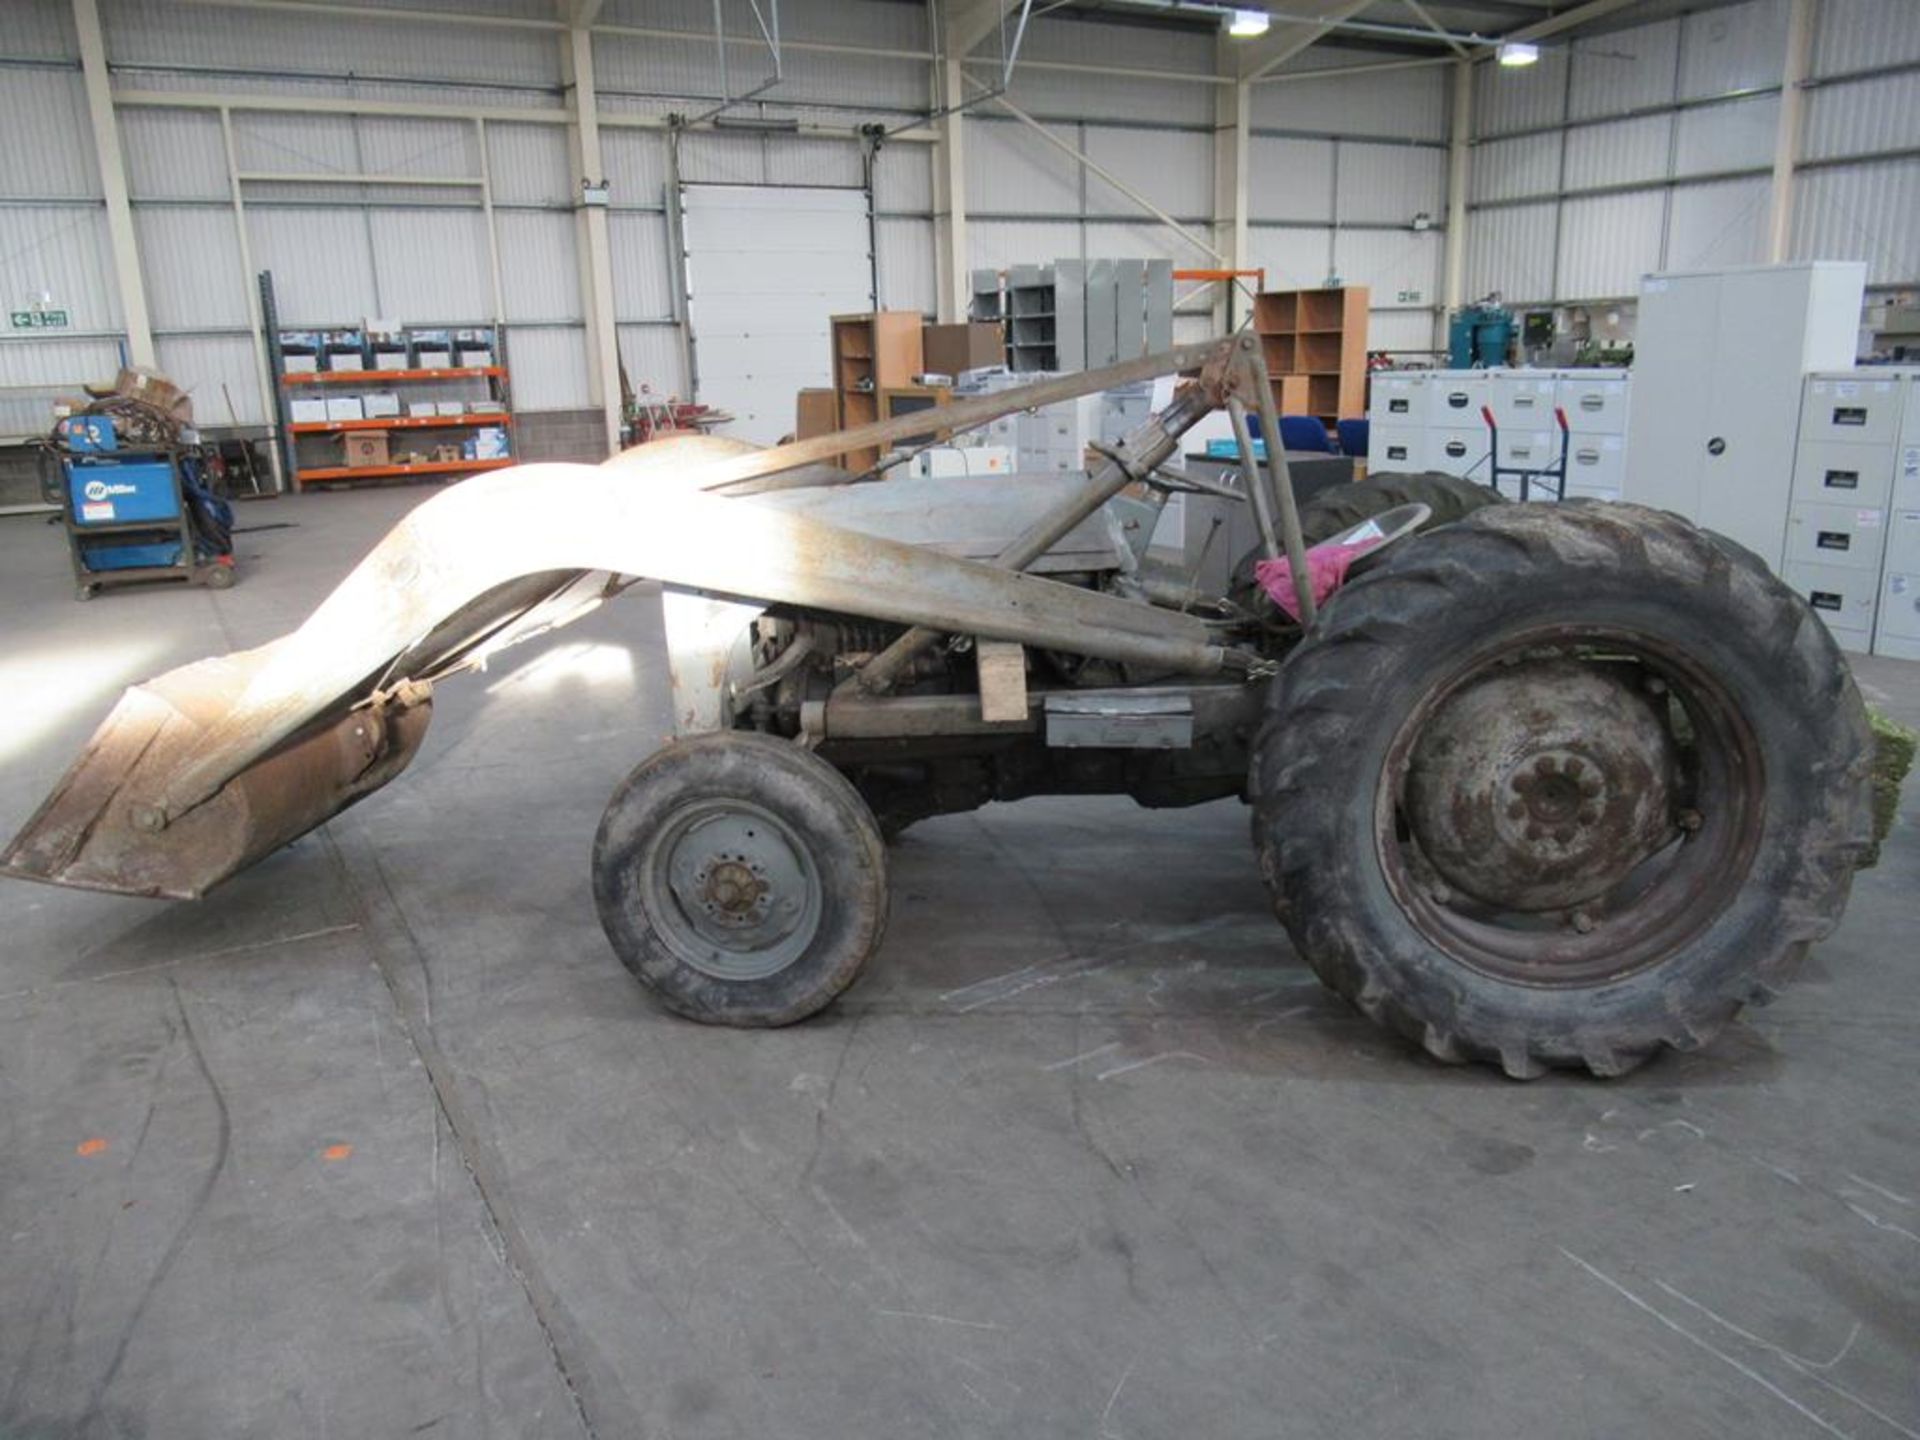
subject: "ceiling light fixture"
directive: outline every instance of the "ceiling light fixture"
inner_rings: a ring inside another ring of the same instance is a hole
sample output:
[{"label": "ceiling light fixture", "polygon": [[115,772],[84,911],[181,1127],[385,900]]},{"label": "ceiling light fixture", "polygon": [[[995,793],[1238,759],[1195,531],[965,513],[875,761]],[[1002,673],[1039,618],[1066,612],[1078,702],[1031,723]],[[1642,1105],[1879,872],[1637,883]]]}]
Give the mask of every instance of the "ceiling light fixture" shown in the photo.
[{"label": "ceiling light fixture", "polygon": [[1533,43],[1518,41],[1505,41],[1500,44],[1498,52],[1498,63],[1504,67],[1514,68],[1528,66],[1536,63],[1539,57],[1539,47]]},{"label": "ceiling light fixture", "polygon": [[1231,12],[1227,28],[1229,35],[1236,38],[1251,38],[1265,34],[1270,28],[1270,18],[1266,10],[1237,8]]}]

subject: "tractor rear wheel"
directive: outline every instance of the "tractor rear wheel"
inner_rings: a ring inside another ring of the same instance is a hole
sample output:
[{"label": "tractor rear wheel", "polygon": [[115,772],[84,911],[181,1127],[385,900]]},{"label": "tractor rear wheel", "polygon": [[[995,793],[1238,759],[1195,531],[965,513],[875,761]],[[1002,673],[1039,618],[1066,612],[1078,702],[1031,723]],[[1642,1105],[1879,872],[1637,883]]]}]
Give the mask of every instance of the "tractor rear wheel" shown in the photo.
[{"label": "tractor rear wheel", "polygon": [[874,816],[850,782],[829,764],[791,742],[749,731],[725,731],[678,740],[650,756],[632,772],[608,804],[594,847],[592,882],[603,927],[621,961],[674,1012],[700,1021],[747,1027],[779,1026],[803,1019],[830,1004],[855,978],[881,942],[889,904],[884,846]]},{"label": "tractor rear wheel", "polygon": [[1633,506],[1576,503],[1493,507],[1392,550],[1375,569],[1338,591],[1278,675],[1252,767],[1256,849],[1280,919],[1320,978],[1374,1019],[1446,1061],[1489,1060],[1521,1079],[1558,1066],[1621,1074],[1662,1049],[1702,1046],[1748,1001],[1767,1000],[1840,916],[1867,833],[1871,734],[1850,670],[1817,616],[1746,550],[1670,515]]}]

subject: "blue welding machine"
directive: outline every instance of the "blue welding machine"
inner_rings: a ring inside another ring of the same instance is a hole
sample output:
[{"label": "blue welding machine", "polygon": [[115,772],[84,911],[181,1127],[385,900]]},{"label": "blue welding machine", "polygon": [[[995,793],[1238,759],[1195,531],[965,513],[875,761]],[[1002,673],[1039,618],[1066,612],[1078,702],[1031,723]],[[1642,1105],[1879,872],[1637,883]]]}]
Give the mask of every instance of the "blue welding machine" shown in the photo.
[{"label": "blue welding machine", "polygon": [[180,493],[170,459],[109,460],[104,457],[98,462],[77,457],[67,465],[70,513],[78,528],[176,520],[180,514]]}]

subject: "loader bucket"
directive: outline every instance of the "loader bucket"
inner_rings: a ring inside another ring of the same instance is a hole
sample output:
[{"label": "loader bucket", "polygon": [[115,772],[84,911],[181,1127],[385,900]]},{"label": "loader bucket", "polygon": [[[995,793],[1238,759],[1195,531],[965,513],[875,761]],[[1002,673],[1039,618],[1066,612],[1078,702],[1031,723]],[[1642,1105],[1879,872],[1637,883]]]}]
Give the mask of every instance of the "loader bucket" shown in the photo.
[{"label": "loader bucket", "polygon": [[[1248,660],[1224,650],[1200,619],[835,525],[797,506],[798,492],[731,499],[713,492],[756,462],[750,445],[707,437],[687,437],[632,449],[603,465],[531,464],[485,473],[435,494],[405,517],[296,631],[258,649],[191,664],[128,690],[48,800],[0,856],[0,873],[134,895],[193,898],[388,782],[406,766],[425,734],[433,685],[509,644],[565,623],[639,577],[718,598],[802,606],[1205,675]],[[774,454],[763,468],[797,469]]]}]

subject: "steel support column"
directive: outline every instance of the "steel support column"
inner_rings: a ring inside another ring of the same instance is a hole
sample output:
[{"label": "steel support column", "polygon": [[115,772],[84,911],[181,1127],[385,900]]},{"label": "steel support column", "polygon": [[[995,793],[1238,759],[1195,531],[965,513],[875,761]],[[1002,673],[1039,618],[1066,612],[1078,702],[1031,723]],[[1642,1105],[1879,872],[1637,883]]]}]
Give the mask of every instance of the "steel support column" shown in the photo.
[{"label": "steel support column", "polygon": [[936,113],[945,112],[938,123],[934,155],[934,230],[936,261],[936,307],[939,320],[948,323],[966,320],[970,296],[966,182],[965,113],[955,108],[964,101],[963,55],[955,48],[956,36],[952,26],[944,26],[945,32],[940,38],[940,54],[933,67],[933,105]]},{"label": "steel support column", "polygon": [[1770,263],[1781,263],[1790,253],[1793,209],[1793,173],[1799,147],[1813,35],[1814,0],[1791,0],[1770,190],[1767,258]]},{"label": "steel support column", "polygon": [[561,43],[564,78],[572,93],[570,132],[581,255],[582,293],[588,347],[590,399],[603,410],[608,454],[618,453],[622,406],[607,208],[582,204],[582,184],[601,184],[605,180],[590,31],[576,27],[568,30]]},{"label": "steel support column", "polygon": [[1448,161],[1447,215],[1443,307],[1436,323],[1437,341],[1444,339],[1450,315],[1463,304],[1467,236],[1474,65],[1465,59],[1454,64]]},{"label": "steel support column", "polygon": [[[1249,191],[1252,85],[1237,78],[1237,55],[1232,48],[1233,42],[1223,37],[1217,40],[1217,66],[1222,74],[1236,77],[1215,91],[1213,145],[1214,181],[1214,238],[1222,268],[1249,269]],[[1214,325],[1217,332],[1226,332],[1233,324],[1232,305],[1235,283],[1221,285],[1215,299]]]},{"label": "steel support column", "polygon": [[151,323],[130,206],[125,167],[118,134],[97,0],[73,0],[73,12],[81,55],[83,78],[98,168],[106,206],[109,233],[131,364],[152,367],[156,362]]}]

